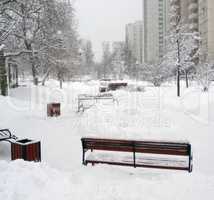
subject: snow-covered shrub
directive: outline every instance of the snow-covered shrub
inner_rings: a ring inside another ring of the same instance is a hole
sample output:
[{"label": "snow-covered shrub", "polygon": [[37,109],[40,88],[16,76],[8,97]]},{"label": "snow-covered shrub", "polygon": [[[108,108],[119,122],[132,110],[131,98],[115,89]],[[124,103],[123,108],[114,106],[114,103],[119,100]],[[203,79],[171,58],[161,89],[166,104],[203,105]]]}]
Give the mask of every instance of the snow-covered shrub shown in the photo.
[{"label": "snow-covered shrub", "polygon": [[168,77],[172,76],[172,71],[168,65],[163,62],[159,62],[161,63],[151,64],[146,64],[142,66],[142,73],[145,81],[151,82],[155,87],[160,87],[162,83],[164,83]]},{"label": "snow-covered shrub", "polygon": [[211,83],[214,79],[214,65],[210,63],[202,63],[198,65],[196,69],[197,75],[197,79],[199,83],[202,87],[202,91],[205,92],[207,92],[209,89]]},{"label": "snow-covered shrub", "polygon": [[133,84],[129,84],[127,88],[128,91],[133,92],[145,92],[145,86],[141,85]]}]

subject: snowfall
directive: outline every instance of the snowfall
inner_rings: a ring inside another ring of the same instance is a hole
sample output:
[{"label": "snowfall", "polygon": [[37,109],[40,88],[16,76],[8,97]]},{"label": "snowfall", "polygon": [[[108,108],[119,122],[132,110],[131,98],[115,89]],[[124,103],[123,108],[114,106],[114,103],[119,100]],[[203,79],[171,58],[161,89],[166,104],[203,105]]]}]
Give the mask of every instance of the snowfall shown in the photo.
[{"label": "snowfall", "polygon": [[[94,95],[98,94],[99,83],[95,81],[73,82],[64,83],[62,91],[59,89],[58,82],[50,79],[45,86],[34,87],[29,81],[22,81],[19,88],[10,90],[9,97],[0,97],[0,129],[9,128],[13,134],[21,138],[40,140],[42,144],[42,163],[26,162],[20,160],[10,161],[10,144],[6,142],[0,142],[0,200],[110,200],[199,200],[203,199],[210,200],[214,199],[214,136],[213,132],[214,124],[214,89],[213,85],[207,93],[202,93],[200,87],[196,82],[191,82],[191,86],[187,89],[182,85],[182,94],[180,98],[176,98],[176,88],[175,83],[169,82],[157,88],[145,82],[129,81],[128,88],[111,92],[118,102],[113,102],[109,100],[94,102],[86,102],[87,109],[83,112],[77,112],[77,98],[79,94],[87,94]],[[139,168],[105,165],[86,166],[82,165],[82,150],[81,137],[118,138],[116,139],[154,140],[189,141],[193,149],[193,172],[155,169]],[[47,105],[51,102],[61,102],[62,112],[61,117],[47,118]],[[136,87],[144,87],[144,91],[136,91]]]}]

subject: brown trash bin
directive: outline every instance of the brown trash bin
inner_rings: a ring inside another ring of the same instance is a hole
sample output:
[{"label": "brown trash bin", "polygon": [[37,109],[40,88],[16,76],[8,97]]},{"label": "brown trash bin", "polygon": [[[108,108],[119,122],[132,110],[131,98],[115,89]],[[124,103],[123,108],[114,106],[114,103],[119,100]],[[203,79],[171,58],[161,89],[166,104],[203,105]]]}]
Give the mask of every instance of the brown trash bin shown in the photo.
[{"label": "brown trash bin", "polygon": [[49,103],[47,106],[47,116],[50,117],[55,117],[60,116],[61,113],[60,108],[60,103]]},{"label": "brown trash bin", "polygon": [[40,162],[41,160],[41,143],[40,141],[36,141],[28,139],[22,139],[11,143],[11,160],[22,159],[26,161],[31,161]]}]

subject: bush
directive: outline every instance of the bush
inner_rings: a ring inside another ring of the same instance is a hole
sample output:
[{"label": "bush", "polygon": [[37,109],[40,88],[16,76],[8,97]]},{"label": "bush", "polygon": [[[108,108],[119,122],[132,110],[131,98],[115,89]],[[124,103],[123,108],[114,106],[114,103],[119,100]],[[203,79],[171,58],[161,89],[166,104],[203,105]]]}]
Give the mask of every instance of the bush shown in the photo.
[{"label": "bush", "polygon": [[145,92],[145,87],[142,85],[128,85],[128,86],[127,90],[133,92]]}]

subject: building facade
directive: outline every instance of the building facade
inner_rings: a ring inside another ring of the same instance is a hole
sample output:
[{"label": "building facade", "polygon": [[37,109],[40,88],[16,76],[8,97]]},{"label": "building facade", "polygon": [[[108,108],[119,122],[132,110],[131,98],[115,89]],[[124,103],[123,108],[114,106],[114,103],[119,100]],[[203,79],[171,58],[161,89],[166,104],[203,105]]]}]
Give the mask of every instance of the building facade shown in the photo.
[{"label": "building facade", "polygon": [[200,46],[201,50],[201,57],[202,61],[214,61],[214,1],[212,0],[199,0],[199,29],[201,40]]},{"label": "building facade", "polygon": [[138,22],[127,24],[126,27],[126,45],[128,48],[130,52],[131,50],[132,55],[135,59],[137,61],[140,63],[143,63],[143,22],[141,21],[136,21]]},{"label": "building facade", "polygon": [[[198,31],[198,22],[199,24],[198,15],[198,0],[167,0],[170,2],[169,15],[170,21],[172,24],[171,23],[171,28],[174,28],[172,27],[175,23],[175,21],[180,22],[184,25],[184,24],[189,25],[189,30],[194,31]],[[176,16],[180,16],[180,18],[176,20]]]},{"label": "building facade", "polygon": [[[186,4],[186,5],[188,9],[187,13],[188,17],[188,19],[187,23],[189,23],[189,30],[192,32],[198,32],[199,30],[199,4],[198,0],[188,0]],[[182,0],[182,4],[184,4],[184,2],[186,1]]]},{"label": "building facade", "polygon": [[143,62],[146,63],[154,63],[158,62],[162,58],[165,53],[166,48],[165,39],[166,34],[167,34],[169,22],[168,11],[169,13],[169,1],[167,0],[143,0],[143,53]]},{"label": "building facade", "polygon": [[[178,9],[179,7],[179,13],[181,16],[182,23],[190,25],[189,26],[189,31],[194,32],[199,32],[200,36],[199,51],[200,49],[200,58],[199,58],[202,62],[207,61],[214,61],[214,1],[212,0],[171,0],[170,3],[170,8],[177,6]],[[173,19],[172,18],[171,23]]]}]

